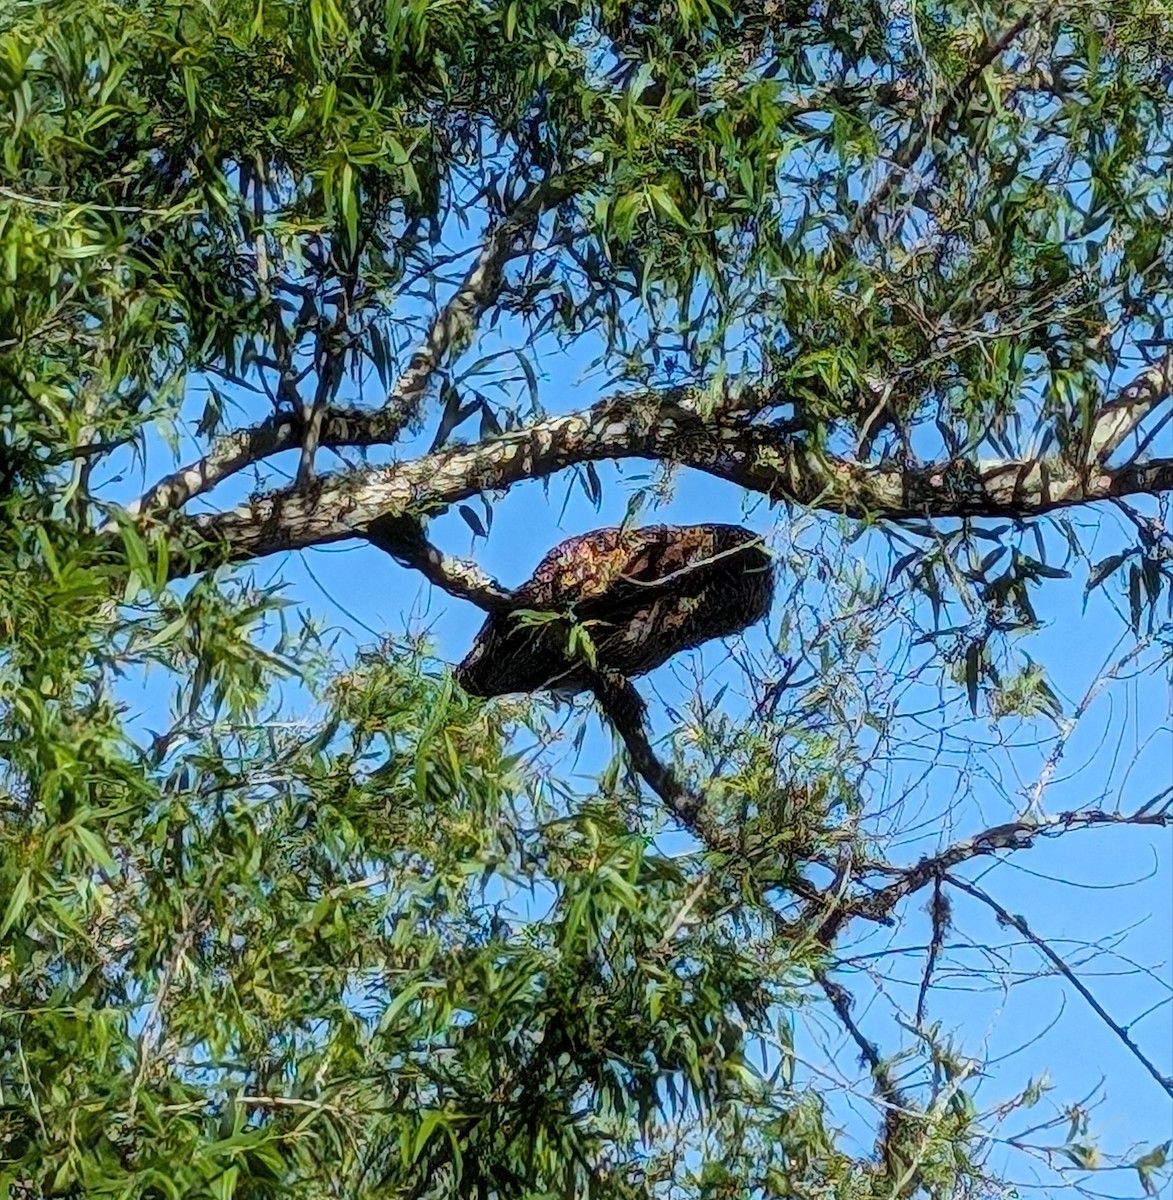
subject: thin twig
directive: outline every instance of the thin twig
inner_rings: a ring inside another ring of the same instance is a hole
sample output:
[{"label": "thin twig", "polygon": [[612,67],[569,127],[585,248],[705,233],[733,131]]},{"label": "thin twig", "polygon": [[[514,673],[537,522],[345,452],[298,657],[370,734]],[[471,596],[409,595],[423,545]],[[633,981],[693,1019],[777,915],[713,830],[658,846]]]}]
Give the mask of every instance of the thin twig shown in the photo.
[{"label": "thin twig", "polygon": [[[905,1114],[914,1107],[898,1086],[888,1065],[882,1057],[876,1044],[865,1035],[854,1019],[851,1011],[853,999],[847,989],[833,980],[821,969],[815,969],[814,975],[827,997],[838,1019],[859,1050],[861,1059],[870,1071],[877,1098],[884,1104],[884,1120],[877,1141],[878,1154],[891,1177],[901,1164],[895,1151],[898,1140],[911,1123]],[[893,1197],[904,1194],[903,1190],[917,1173],[915,1161],[902,1175],[902,1179],[892,1193]]]},{"label": "thin twig", "polygon": [[144,1082],[151,1058],[162,1034],[162,1010],[167,997],[172,979],[181,959],[191,944],[196,932],[194,924],[189,922],[177,941],[160,977],[153,1000],[140,1036],[139,1047],[139,1063],[131,1089],[127,1109],[128,1120],[134,1117],[140,1092]]},{"label": "thin twig", "polygon": [[356,1114],[324,1101],[293,1097],[254,1095],[238,1095],[233,1098],[237,1104],[266,1108],[300,1108],[328,1112],[338,1116],[354,1117]]},{"label": "thin twig", "polygon": [[984,70],[992,64],[1028,26],[1040,20],[1049,12],[1050,6],[1030,8],[998,37],[985,45],[968,71],[949,92],[939,112],[927,118],[917,132],[901,142],[892,159],[890,168],[880,185],[855,213],[847,230],[847,238],[852,238],[867,224],[894,189],[898,180],[923,152],[934,130],[950,123],[958,112],[963,101]]},{"label": "thin twig", "polygon": [[1137,1060],[1169,1095],[1173,1098],[1173,1078],[1164,1076],[1134,1041],[1124,1027],[1117,1023],[1067,964],[1044,939],[1032,931],[1022,916],[1011,913],[980,887],[948,873],[945,877],[949,883],[979,900],[991,908],[1002,922],[1016,930],[1036,947],[1043,956],[1066,978],[1100,1018],[1115,1034]]},{"label": "thin twig", "polygon": [[860,864],[860,873],[878,872],[897,876],[894,882],[870,894],[848,898],[841,907],[839,924],[856,916],[871,920],[885,920],[899,901],[931,883],[945,871],[973,858],[1008,851],[1031,848],[1037,838],[1057,836],[1072,830],[1110,825],[1173,827],[1173,813],[1164,811],[1125,813],[1085,810],[1062,813],[1042,821],[1016,821],[993,827],[952,844],[936,855],[927,856],[911,867],[898,867],[884,862],[866,861]]},{"label": "thin twig", "polygon": [[685,925],[696,903],[711,882],[709,875],[704,875],[690,892],[666,928],[655,949],[662,949],[668,946],[677,932]]},{"label": "thin twig", "polygon": [[1093,682],[1077,705],[1072,715],[1061,722],[1059,735],[1027,797],[1027,807],[1024,816],[1035,819],[1043,818],[1042,798],[1065,751],[1070,738],[1076,727],[1100,692],[1149,647],[1148,639],[1144,640],[1131,647],[1123,656],[1109,666],[1113,654],[1125,638],[1123,634],[1113,647],[1106,662],[1097,673]]},{"label": "thin twig", "polygon": [[932,933],[924,970],[918,994],[914,1024],[919,1031],[923,1026],[928,993],[937,961],[944,944],[945,936],[949,926],[950,911],[947,899],[942,888],[941,877],[938,873],[934,878],[933,894],[929,908],[932,925]]},{"label": "thin twig", "polygon": [[171,208],[155,208],[130,205],[111,205],[72,200],[63,201],[29,195],[5,186],[0,186],[0,196],[18,203],[40,208],[78,213],[87,211],[135,216],[150,216],[164,218],[174,218],[187,215],[194,215],[200,208],[200,198],[197,193]]}]

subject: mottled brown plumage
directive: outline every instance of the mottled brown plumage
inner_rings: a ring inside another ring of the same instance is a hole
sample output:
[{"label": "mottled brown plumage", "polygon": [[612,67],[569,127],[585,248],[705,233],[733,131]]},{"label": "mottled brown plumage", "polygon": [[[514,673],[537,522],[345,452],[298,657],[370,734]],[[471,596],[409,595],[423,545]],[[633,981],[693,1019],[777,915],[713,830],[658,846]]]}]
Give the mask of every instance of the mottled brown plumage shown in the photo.
[{"label": "mottled brown plumage", "polygon": [[580,654],[572,658],[567,651],[574,622],[586,627],[595,648],[597,669],[630,677],[649,672],[679,652],[741,631],[765,617],[772,599],[774,579],[771,560],[757,535],[739,526],[708,524],[691,526],[660,525],[628,530],[605,528],[567,539],[546,554],[531,579],[516,590],[517,608],[566,614],[566,619],[535,625],[521,624],[512,612],[490,614],[455,677],[470,694],[485,696],[542,690],[571,694],[588,689],[590,673]]}]

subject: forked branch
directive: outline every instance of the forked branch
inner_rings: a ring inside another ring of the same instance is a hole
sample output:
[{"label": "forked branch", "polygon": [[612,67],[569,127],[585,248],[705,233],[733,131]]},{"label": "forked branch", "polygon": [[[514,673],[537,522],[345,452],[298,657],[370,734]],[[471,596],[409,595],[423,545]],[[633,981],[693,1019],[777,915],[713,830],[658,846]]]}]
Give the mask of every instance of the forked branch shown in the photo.
[{"label": "forked branch", "polygon": [[593,171],[584,168],[534,187],[491,230],[460,285],[432,321],[423,342],[389,392],[379,410],[341,410],[328,403],[314,407],[312,431],[306,429],[306,414],[300,411],[278,413],[257,425],[218,437],[206,456],[165,476],[127,510],[135,514],[177,509],[250,465],[299,446],[310,436],[311,447],[392,444],[418,415],[432,379],[444,361],[463,350],[485,310],[500,296],[504,264],[517,253],[515,242],[551,210],[581,189],[593,176]]}]

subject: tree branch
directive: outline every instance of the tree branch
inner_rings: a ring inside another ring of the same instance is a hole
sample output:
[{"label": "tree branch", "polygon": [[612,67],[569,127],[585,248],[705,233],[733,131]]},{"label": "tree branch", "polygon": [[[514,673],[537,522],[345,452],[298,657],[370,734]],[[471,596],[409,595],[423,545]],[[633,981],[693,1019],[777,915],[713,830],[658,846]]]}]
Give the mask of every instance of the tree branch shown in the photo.
[{"label": "tree branch", "polygon": [[[898,882],[862,902],[849,899],[823,920],[828,896],[809,900],[804,915],[794,922],[785,921],[769,904],[761,888],[750,878],[751,889],[764,912],[783,936],[799,935],[813,928],[815,941],[829,947],[845,922],[855,916],[886,917],[899,900],[929,883],[945,881],[988,904],[1001,920],[1030,941],[1067,979],[1167,1093],[1173,1096],[1173,1078],[1164,1077],[1121,1025],[1115,1021],[1057,953],[1029,928],[1024,918],[1010,913],[979,887],[951,875],[947,869],[975,856],[1031,846],[1035,837],[1109,824],[1173,825],[1173,812],[1146,812],[1147,806],[1130,815],[1092,810],[1065,813],[1042,823],[1014,822],[986,830],[903,872]],[[624,677],[598,675],[592,686],[606,716],[623,739],[634,767],[680,821],[713,850],[736,850],[727,834],[706,819],[703,798],[685,789],[671,769],[659,761],[646,735],[646,705],[632,684]],[[877,1145],[879,1156],[894,1184],[892,1196],[910,1195],[918,1178],[919,1156],[909,1159],[907,1101],[879,1050],[854,1021],[850,993],[817,966],[813,974],[870,1072],[876,1094],[886,1114]],[[938,890],[933,906],[934,944],[930,964],[938,951],[949,912]],[[917,1010],[920,1025],[931,966],[926,971]]]},{"label": "tree branch", "polygon": [[1168,398],[1173,391],[1173,352],[1139,373],[1098,415],[1089,441],[1088,464],[1097,464],[1105,462],[1160,402]]},{"label": "tree branch", "polygon": [[426,538],[422,524],[417,518],[386,516],[373,521],[365,532],[367,540],[392,556],[400,564],[417,570],[430,582],[452,595],[467,600],[488,612],[508,610],[516,606],[513,593],[489,576],[474,562],[447,556]]},{"label": "tree branch", "polygon": [[712,849],[724,849],[727,839],[702,817],[703,800],[685,788],[671,769],[660,761],[647,737],[646,705],[630,680],[622,676],[597,673],[593,681],[594,694],[608,720],[622,738],[634,768],[684,827],[697,835]]},{"label": "tree branch", "polygon": [[1100,1018],[1115,1034],[1137,1060],[1169,1095],[1173,1098],[1173,1078],[1164,1076],[1133,1040],[1126,1029],[1115,1021],[1073,971],[1045,940],[1032,931],[1022,916],[1011,913],[980,887],[951,875],[946,875],[947,882],[981,901],[994,911],[1000,921],[1013,928],[1034,945],[1047,960],[1066,978]]},{"label": "tree branch", "polygon": [[594,168],[581,168],[555,180],[546,180],[530,189],[510,212],[492,228],[464,279],[433,321],[423,344],[416,352],[386,397],[383,407],[392,414],[396,434],[418,416],[433,375],[445,358],[457,354],[465,348],[486,308],[496,300],[501,291],[503,266],[513,254],[516,239],[532,228],[542,216],[578,192],[596,173]]},{"label": "tree branch", "polygon": [[[503,265],[514,254],[514,241],[546,213],[579,191],[595,175],[595,168],[580,168],[554,181],[535,186],[490,233],[461,284],[433,320],[422,347],[416,351],[377,412],[322,407],[316,414],[317,429],[312,430],[312,446],[393,444],[407,424],[417,416],[432,376],[444,358],[463,348],[486,309],[500,295]],[[304,415],[281,413],[258,425],[217,438],[207,456],[166,476],[127,509],[131,514],[177,508],[253,463],[300,445],[306,435]]]},{"label": "tree branch", "polygon": [[869,894],[847,896],[822,924],[821,937],[833,940],[846,922],[856,917],[874,921],[886,921],[900,901],[941,878],[951,869],[976,857],[992,855],[1005,851],[1031,848],[1036,838],[1057,836],[1074,829],[1113,825],[1173,827],[1173,812],[1164,811],[1125,813],[1086,810],[1065,813],[1040,821],[1016,821],[993,827],[952,844],[938,854],[924,857],[912,867],[900,868],[885,863],[865,862],[859,864],[857,875],[883,873],[897,876],[894,882]]},{"label": "tree branch", "polygon": [[876,1096],[884,1113],[884,1119],[877,1141],[878,1156],[892,1184],[891,1200],[909,1195],[916,1190],[915,1183],[919,1176],[917,1160],[906,1162],[907,1150],[906,1143],[912,1130],[912,1115],[917,1113],[899,1087],[890,1066],[881,1056],[877,1045],[865,1035],[852,1014],[853,998],[846,988],[831,979],[823,969],[816,969],[813,974],[826,995],[839,1021],[859,1050],[861,1061],[868,1067]]},{"label": "tree branch", "polygon": [[843,879],[839,879],[825,892],[795,875],[785,886],[808,903],[800,919],[792,921],[786,919],[771,905],[765,891],[752,876],[753,861],[737,837],[711,819],[704,796],[685,787],[673,770],[658,758],[647,736],[646,704],[630,680],[622,676],[597,673],[592,682],[592,690],[605,716],[623,740],[633,767],[681,824],[709,849],[749,865],[748,881],[756,901],[781,937],[792,941],[809,937],[827,947],[831,940],[822,936],[825,914],[835,909]]},{"label": "tree branch", "polygon": [[[816,942],[828,947],[848,920],[858,916],[884,920],[900,900],[930,883],[944,880],[983,901],[1041,951],[1070,982],[1163,1088],[1173,1096],[1173,1078],[1164,1077],[1124,1029],[1108,1013],[1050,946],[1030,929],[1023,918],[1009,913],[982,889],[950,874],[948,869],[974,857],[1031,846],[1035,837],[1062,833],[1072,829],[1117,824],[1172,826],[1173,811],[1146,812],[1149,804],[1131,815],[1091,810],[1065,813],[1038,823],[1015,822],[993,827],[962,841],[904,871],[897,882],[867,898],[844,900],[827,913],[829,896],[809,898],[802,918],[788,923],[776,913],[758,888],[753,889],[767,916],[785,937],[813,929]],[[628,679],[600,676],[593,688],[605,715],[623,739],[634,767],[681,822],[711,849],[732,850],[729,837],[705,819],[703,799],[684,788],[673,772],[658,759],[647,738],[644,702]],[[879,1142],[880,1153],[889,1173],[900,1178],[893,1195],[902,1195],[917,1176],[915,1160],[900,1172],[902,1143],[906,1129],[902,1112],[908,1104],[875,1044],[864,1035],[852,1016],[850,994],[819,967],[813,973],[870,1071],[877,1096],[887,1111]],[[933,907],[935,956],[948,915],[939,893]],[[929,967],[918,1003],[918,1025],[921,1020]],[[875,865],[861,864],[863,871],[877,869]]]},{"label": "tree branch", "polygon": [[967,72],[949,91],[938,113],[927,118],[917,132],[902,140],[892,158],[890,169],[879,186],[858,209],[849,226],[847,236],[852,237],[865,227],[893,191],[899,179],[924,151],[934,130],[951,123],[982,73],[1000,57],[1026,28],[1049,14],[1051,5],[1030,8],[996,38],[986,43]]},{"label": "tree branch", "polygon": [[[271,417],[257,426],[227,434],[217,439],[206,457],[165,476],[127,509],[131,515],[152,515],[179,508],[193,498],[209,491],[225,479],[254,463],[300,445],[304,421],[301,414],[283,413]],[[317,445],[328,447],[365,446],[393,443],[398,432],[392,414],[352,408],[328,410],[324,413]]]},{"label": "tree branch", "polygon": [[[1115,468],[1078,470],[1059,458],[952,462],[913,467],[891,463],[869,466],[812,449],[785,429],[739,421],[727,411],[714,417],[701,417],[698,403],[685,390],[612,398],[584,411],[550,419],[470,446],[453,447],[403,464],[322,476],[310,485],[277,490],[230,511],[181,519],[176,527],[195,550],[200,543],[218,544],[220,557],[238,561],[357,536],[383,514],[432,513],[486,490],[505,489],[522,480],[541,478],[578,463],[635,457],[689,466],[774,499],[860,518],[1024,517],[1104,499],[1173,489],[1173,459],[1156,459]],[[327,420],[322,444],[372,444],[388,436],[386,412],[355,418]],[[186,570],[200,570],[217,556],[197,553]]]}]

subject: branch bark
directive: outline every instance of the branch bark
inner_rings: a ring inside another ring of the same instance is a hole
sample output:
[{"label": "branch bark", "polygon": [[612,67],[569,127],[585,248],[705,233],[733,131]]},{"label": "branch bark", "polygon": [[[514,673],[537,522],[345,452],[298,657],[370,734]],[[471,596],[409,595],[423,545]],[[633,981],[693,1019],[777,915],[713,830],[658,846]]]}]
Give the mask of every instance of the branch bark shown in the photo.
[{"label": "branch bark", "polygon": [[[187,501],[212,489],[219,483],[253,463],[301,445],[303,423],[301,414],[285,413],[276,415],[256,426],[227,434],[218,439],[205,457],[164,477],[127,509],[130,514],[150,516],[182,507]],[[367,446],[393,443],[398,432],[392,413],[349,408],[331,410],[323,414],[317,445],[328,447]]]},{"label": "branch bark", "polygon": [[1108,404],[1099,413],[1089,442],[1088,461],[1093,464],[1106,462],[1156,406],[1173,394],[1173,353],[1170,353],[1140,373]]},{"label": "branch bark", "polygon": [[[469,446],[454,447],[401,464],[320,477],[306,485],[276,490],[230,511],[176,519],[175,529],[192,553],[184,570],[199,570],[216,561],[240,561],[363,535],[373,520],[385,515],[427,515],[486,490],[506,489],[519,481],[544,477],[575,464],[610,459],[645,458],[691,467],[776,500],[861,518],[1025,517],[1099,500],[1173,490],[1173,459],[1155,459],[1114,468],[1079,469],[1057,457],[949,462],[913,467],[892,463],[869,466],[812,449],[783,427],[749,423],[729,410],[707,417],[687,391],[615,397],[584,411],[557,417]],[[323,424],[323,445],[370,445],[387,439],[395,419],[384,412],[333,416]]]},{"label": "branch bark", "polygon": [[486,611],[507,611],[515,606],[514,594],[487,574],[474,562],[445,555],[427,539],[421,522],[417,518],[387,516],[372,522],[366,532],[367,540],[392,556],[400,564],[417,570],[430,582],[454,596],[467,600]]}]

